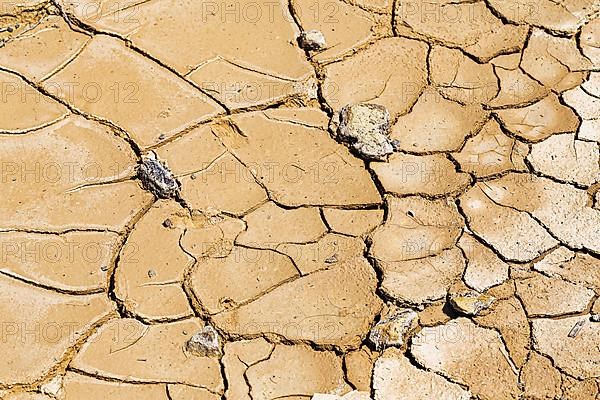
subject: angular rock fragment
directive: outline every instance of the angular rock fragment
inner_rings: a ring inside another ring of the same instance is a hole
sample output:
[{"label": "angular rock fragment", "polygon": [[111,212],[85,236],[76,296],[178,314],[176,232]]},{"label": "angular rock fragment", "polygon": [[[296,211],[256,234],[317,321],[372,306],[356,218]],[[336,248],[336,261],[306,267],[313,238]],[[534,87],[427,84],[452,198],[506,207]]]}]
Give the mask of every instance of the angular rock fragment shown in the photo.
[{"label": "angular rock fragment", "polygon": [[393,153],[394,148],[389,138],[390,122],[390,116],[385,107],[376,104],[360,103],[362,104],[347,105],[341,109],[339,117],[339,123],[338,136],[341,140],[349,142],[354,150],[356,150],[364,159],[373,159],[378,160],[385,159],[387,155]]},{"label": "angular rock fragment", "polygon": [[202,329],[191,337],[185,344],[185,348],[191,355],[202,357],[218,357],[221,353],[220,342],[218,332],[210,325],[205,325]]},{"label": "angular rock fragment", "polygon": [[452,383],[435,373],[417,368],[397,349],[392,348],[385,351],[377,361],[373,373],[373,386],[375,394],[375,400],[407,399],[414,400],[467,400],[471,399],[471,394],[456,384]]},{"label": "angular rock fragment", "polygon": [[138,168],[138,175],[143,184],[146,189],[154,194],[158,198],[169,198],[176,197],[180,191],[180,186],[176,179],[168,168],[158,159],[154,153],[150,153],[149,155],[144,157],[142,162]]},{"label": "angular rock fragment", "polygon": [[408,332],[417,326],[418,316],[416,312],[410,309],[397,309],[391,311],[380,321],[372,328],[369,334],[369,341],[374,345],[377,350],[381,350],[387,347],[394,346],[403,346]]},{"label": "angular rock fragment", "polygon": [[[338,60],[364,46],[375,38],[389,32],[389,27],[383,22],[385,17],[368,11],[352,3],[340,2],[336,3],[314,2],[310,0],[295,0],[289,3],[298,23],[303,31],[301,35],[310,33],[318,41],[319,47],[308,49],[300,44],[305,50],[311,50],[315,52],[310,54],[312,60],[322,63]],[[313,33],[315,30],[322,39]],[[325,37],[328,44],[325,44]]]},{"label": "angular rock fragment", "polygon": [[464,292],[459,292],[450,294],[449,301],[453,308],[458,312],[465,315],[473,316],[488,308],[497,300],[492,296],[472,291],[466,291]]},{"label": "angular rock fragment", "polygon": [[450,378],[454,382],[461,383],[469,387],[473,395],[486,399],[513,400],[519,396],[518,378],[510,362],[505,356],[504,344],[496,331],[479,327],[466,318],[460,318],[443,325],[430,328],[425,328],[413,338],[410,351],[418,363],[424,367],[432,370]]},{"label": "angular rock fragment", "polygon": [[305,50],[310,51],[320,50],[326,47],[326,42],[325,37],[321,31],[312,29],[314,30],[303,31],[298,38],[299,45]]}]

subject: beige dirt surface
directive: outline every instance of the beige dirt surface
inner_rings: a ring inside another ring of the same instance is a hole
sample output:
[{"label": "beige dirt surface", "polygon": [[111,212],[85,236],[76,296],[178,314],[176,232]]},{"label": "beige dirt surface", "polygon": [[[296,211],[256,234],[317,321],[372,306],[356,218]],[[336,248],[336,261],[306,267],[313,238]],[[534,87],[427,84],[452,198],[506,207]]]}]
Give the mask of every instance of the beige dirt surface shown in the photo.
[{"label": "beige dirt surface", "polygon": [[600,0],[0,0],[0,400],[600,400]]}]

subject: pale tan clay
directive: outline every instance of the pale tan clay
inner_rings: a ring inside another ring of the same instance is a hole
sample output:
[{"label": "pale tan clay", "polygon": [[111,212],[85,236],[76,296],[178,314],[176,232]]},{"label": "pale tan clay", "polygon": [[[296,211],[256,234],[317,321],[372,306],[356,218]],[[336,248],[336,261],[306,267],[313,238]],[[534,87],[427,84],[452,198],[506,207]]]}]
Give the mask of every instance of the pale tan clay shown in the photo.
[{"label": "pale tan clay", "polygon": [[600,396],[600,4],[597,0],[297,0],[253,1],[141,0],[0,0],[0,355],[0,400],[598,400]]}]

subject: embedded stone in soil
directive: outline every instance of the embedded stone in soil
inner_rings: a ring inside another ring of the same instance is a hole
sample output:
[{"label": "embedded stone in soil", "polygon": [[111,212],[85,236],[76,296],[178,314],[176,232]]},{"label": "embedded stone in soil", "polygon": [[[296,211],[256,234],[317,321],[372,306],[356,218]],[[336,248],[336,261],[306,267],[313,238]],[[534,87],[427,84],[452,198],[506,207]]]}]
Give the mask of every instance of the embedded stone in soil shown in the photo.
[{"label": "embedded stone in soil", "polygon": [[475,291],[467,291],[450,295],[449,301],[454,310],[465,315],[477,315],[483,310],[488,308],[497,300],[492,296],[486,294],[482,294]]},{"label": "embedded stone in soil", "polygon": [[210,356],[219,356],[221,353],[218,333],[216,331],[212,326],[206,325],[202,330],[191,337],[185,346],[188,352],[194,355],[203,357]]},{"label": "embedded stone in soil", "polygon": [[159,198],[172,198],[178,195],[180,188],[179,184],[169,169],[157,158],[155,154],[151,153],[149,155],[144,157],[142,164],[139,165],[138,170],[138,176],[141,180],[145,188]]},{"label": "embedded stone in soil", "polygon": [[326,47],[326,41],[324,36],[322,32],[318,30],[311,30],[302,32],[298,38],[298,43],[303,50],[312,51],[320,50]]},{"label": "embedded stone in soil", "polygon": [[339,114],[339,122],[338,135],[341,140],[350,143],[352,148],[364,159],[384,160],[386,156],[394,152],[394,145],[389,137],[390,127],[390,115],[386,108],[378,104],[359,103],[343,107]]},{"label": "embedded stone in soil", "polygon": [[369,335],[369,341],[375,346],[377,350],[380,350],[390,346],[400,346],[404,345],[406,334],[417,326],[418,314],[412,310],[408,309],[399,309],[389,315],[376,324],[372,329]]}]

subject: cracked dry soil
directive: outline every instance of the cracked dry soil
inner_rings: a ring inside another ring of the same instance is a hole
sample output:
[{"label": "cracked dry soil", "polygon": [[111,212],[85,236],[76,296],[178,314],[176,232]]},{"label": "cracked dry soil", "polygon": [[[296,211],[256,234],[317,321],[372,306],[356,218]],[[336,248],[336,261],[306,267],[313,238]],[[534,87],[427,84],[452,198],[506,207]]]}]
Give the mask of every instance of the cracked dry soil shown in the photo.
[{"label": "cracked dry soil", "polygon": [[215,0],[0,0],[0,256],[0,398],[4,400],[142,400],[372,400],[592,400],[600,398],[600,8],[599,0],[335,0],[227,1]]}]

